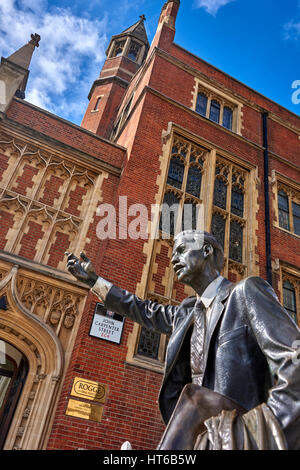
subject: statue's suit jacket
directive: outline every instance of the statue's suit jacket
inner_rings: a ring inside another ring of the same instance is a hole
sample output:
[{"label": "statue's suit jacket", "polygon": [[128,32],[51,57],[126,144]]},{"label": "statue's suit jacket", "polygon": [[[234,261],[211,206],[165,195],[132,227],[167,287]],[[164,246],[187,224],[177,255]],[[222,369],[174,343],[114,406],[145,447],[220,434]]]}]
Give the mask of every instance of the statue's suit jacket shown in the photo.
[{"label": "statue's suit jacket", "polygon": [[[300,449],[300,359],[295,348],[300,347],[300,331],[285,309],[280,304],[274,291],[269,284],[259,277],[250,277],[234,285],[224,278],[220,286],[212,308],[210,320],[205,337],[203,373],[203,385],[235,401],[248,411],[264,402],[268,405],[281,425],[290,449]],[[193,323],[193,309],[197,297],[189,297],[178,306],[164,306],[148,300],[142,300],[126,291],[114,286],[108,292],[105,303],[107,308],[128,317],[148,328],[170,336],[166,354],[165,371],[159,398],[160,411],[166,424],[169,420],[184,385],[191,382],[190,355],[190,340]]]}]

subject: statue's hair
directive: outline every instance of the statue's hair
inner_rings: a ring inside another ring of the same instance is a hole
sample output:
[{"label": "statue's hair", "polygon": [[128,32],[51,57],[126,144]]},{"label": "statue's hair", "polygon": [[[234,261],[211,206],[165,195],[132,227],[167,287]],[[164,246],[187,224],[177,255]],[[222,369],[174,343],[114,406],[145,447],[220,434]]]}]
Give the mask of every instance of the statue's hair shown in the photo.
[{"label": "statue's hair", "polygon": [[185,237],[191,237],[196,244],[194,249],[202,249],[204,244],[208,244],[212,246],[213,250],[213,260],[216,268],[220,273],[223,268],[224,264],[224,254],[223,249],[220,244],[215,237],[215,236],[207,232],[199,230],[187,230],[179,233],[175,236],[174,240],[175,242],[178,238]]}]

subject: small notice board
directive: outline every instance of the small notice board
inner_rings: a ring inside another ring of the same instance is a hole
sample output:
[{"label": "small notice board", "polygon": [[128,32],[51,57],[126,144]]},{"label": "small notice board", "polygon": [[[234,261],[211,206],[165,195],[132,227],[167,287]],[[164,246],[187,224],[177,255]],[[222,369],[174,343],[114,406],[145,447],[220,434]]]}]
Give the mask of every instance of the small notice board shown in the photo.
[{"label": "small notice board", "polygon": [[97,302],[95,309],[94,315],[89,335],[95,337],[115,343],[120,345],[124,324],[124,318],[120,315],[110,311],[105,308],[103,304]]}]

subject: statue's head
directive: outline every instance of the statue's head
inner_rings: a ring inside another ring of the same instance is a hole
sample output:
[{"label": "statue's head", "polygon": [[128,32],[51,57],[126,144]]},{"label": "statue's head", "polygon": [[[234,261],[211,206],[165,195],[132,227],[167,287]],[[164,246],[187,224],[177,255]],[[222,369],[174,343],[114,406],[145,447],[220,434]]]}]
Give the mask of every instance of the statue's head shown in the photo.
[{"label": "statue's head", "polygon": [[193,285],[194,280],[206,275],[208,271],[213,272],[217,275],[220,274],[224,264],[224,254],[221,246],[213,235],[205,231],[193,230],[189,230],[181,232],[175,236],[172,259],[172,263],[176,274],[179,280],[188,285]]}]

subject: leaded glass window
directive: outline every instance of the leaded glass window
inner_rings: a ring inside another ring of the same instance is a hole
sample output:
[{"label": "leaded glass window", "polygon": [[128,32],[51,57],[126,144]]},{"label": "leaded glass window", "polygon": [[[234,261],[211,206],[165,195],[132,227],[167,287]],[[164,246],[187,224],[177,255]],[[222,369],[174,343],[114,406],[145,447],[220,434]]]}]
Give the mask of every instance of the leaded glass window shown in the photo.
[{"label": "leaded glass window", "polygon": [[139,341],[137,351],[139,355],[148,357],[148,358],[157,360],[159,351],[160,339],[160,334],[154,331],[141,327]]},{"label": "leaded glass window", "polygon": [[184,171],[185,167],[183,162],[180,157],[176,156],[173,156],[170,162],[168,177],[167,180],[167,184],[168,184],[176,188],[181,189],[183,180]]},{"label": "leaded glass window", "polygon": [[213,122],[219,123],[220,117],[220,104],[218,101],[214,100],[211,101],[210,112],[210,120],[215,121]]},{"label": "leaded glass window", "polygon": [[125,44],[125,40],[120,41],[116,42],[113,53],[112,57],[118,57],[122,55],[124,48]]},{"label": "leaded glass window", "polygon": [[186,192],[198,198],[200,197],[201,186],[202,176],[202,172],[200,168],[196,166],[191,166],[189,169],[187,183],[186,188]]},{"label": "leaded glass window", "polygon": [[208,99],[206,94],[205,94],[201,92],[199,94],[198,92],[196,107],[196,112],[202,115],[202,116],[206,116]]},{"label": "leaded glass window", "polygon": [[223,126],[230,130],[232,130],[233,116],[233,112],[230,108],[225,106],[223,110]]},{"label": "leaded glass window", "polygon": [[244,195],[243,190],[238,187],[234,186],[232,189],[231,209],[232,213],[239,216],[239,217],[243,217],[244,207]]},{"label": "leaded glass window", "polygon": [[289,280],[285,280],[283,283],[283,305],[284,307],[295,321],[297,321],[297,315],[296,298],[296,294],[294,286],[291,284]]},{"label": "leaded glass window", "polygon": [[296,186],[290,187],[281,182],[278,182],[278,191],[277,195],[278,203],[278,223],[279,227],[289,231],[294,234],[300,236],[300,187],[296,189]]},{"label": "leaded glass window", "polygon": [[211,224],[211,230],[224,249],[225,261],[226,266],[235,264],[235,269],[239,269],[239,272],[244,272],[243,248],[244,229],[246,225],[246,221],[244,217],[246,171],[236,165],[232,164],[221,157],[217,157],[215,172],[214,195],[213,203],[214,205]]},{"label": "leaded glass window", "polygon": [[160,230],[165,233],[173,236],[175,233],[176,224],[179,208],[179,199],[177,195],[170,191],[165,194],[163,204],[161,209],[160,226]]},{"label": "leaded glass window", "polygon": [[226,227],[226,222],[225,218],[221,214],[216,212],[212,216],[211,232],[215,237],[222,247],[224,250],[225,225]]},{"label": "leaded glass window", "polygon": [[279,226],[287,230],[290,230],[289,213],[289,203],[287,194],[282,190],[281,189],[278,193],[278,202],[279,222]]},{"label": "leaded glass window", "polygon": [[139,53],[141,49],[141,45],[133,41],[131,41],[131,42],[128,54],[128,58],[134,61],[136,61],[138,57]]},{"label": "leaded glass window", "polygon": [[214,188],[214,205],[223,209],[226,209],[227,199],[227,185],[223,178],[216,178]]},{"label": "leaded glass window", "polygon": [[186,201],[183,207],[182,228],[182,230],[191,230],[191,229],[195,230],[197,227],[197,204],[192,201]]},{"label": "leaded glass window", "polygon": [[[174,217],[171,213],[171,220],[170,229],[168,229],[168,222],[164,223],[161,215],[160,230],[166,234],[174,235],[176,226],[177,214],[181,215],[181,225],[178,221],[178,230],[183,227],[186,229],[197,226],[197,218],[198,216],[197,205],[201,203],[201,188],[205,157],[206,152],[198,146],[187,142],[184,139],[174,138],[171,154],[167,180],[167,190],[164,196],[164,201],[167,205],[166,210],[174,204],[178,204],[178,210]],[[184,209],[184,204],[188,204],[186,211]],[[178,191],[173,191],[174,187]],[[184,223],[184,215],[186,218]]]},{"label": "leaded glass window", "polygon": [[[181,296],[187,293],[187,286],[183,287],[176,276],[170,262],[173,245],[173,236],[176,231],[200,228],[212,232],[223,248],[225,257],[224,276],[233,268],[241,277],[246,271],[246,262],[243,258],[246,254],[246,230],[247,226],[246,213],[246,191],[249,171],[214,151],[207,150],[183,137],[174,134],[171,144],[170,161],[162,200],[168,210],[173,206],[179,208],[177,212],[168,211],[168,216],[166,220],[160,219],[160,229],[159,238],[155,240],[151,260],[146,294],[148,298],[158,298],[158,302],[163,304],[178,305],[182,300]],[[162,334],[159,339],[143,327],[139,336],[140,340],[136,350],[138,363],[140,355],[153,361],[150,367],[157,368],[157,362],[162,361],[163,353],[162,341],[166,341],[166,337]],[[164,223],[170,219],[169,226]],[[208,185],[203,187],[204,181]],[[143,359],[143,365],[147,362]]]},{"label": "leaded glass window", "polygon": [[237,262],[242,263],[243,261],[242,252],[243,254],[243,228],[239,222],[235,221],[231,221],[230,226],[230,236],[229,257],[230,259]]},{"label": "leaded glass window", "polygon": [[213,91],[200,85],[199,85],[196,97],[195,107],[195,111],[202,116],[207,117],[211,120],[215,122],[232,131],[238,129],[232,129],[237,127],[239,122],[236,116],[238,112],[238,107],[237,103],[231,102],[229,96],[226,100],[222,97],[218,95],[217,91]]},{"label": "leaded glass window", "polygon": [[294,233],[298,235],[300,235],[300,205],[294,202],[292,202],[293,223],[294,229]]}]

